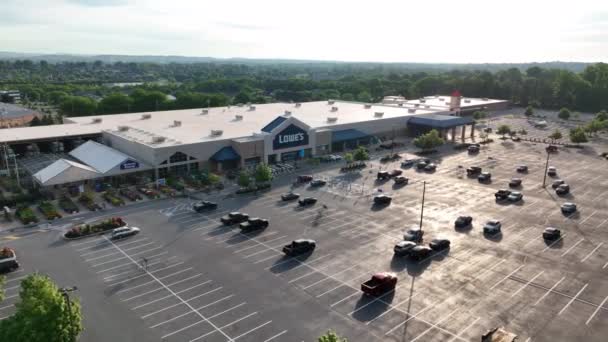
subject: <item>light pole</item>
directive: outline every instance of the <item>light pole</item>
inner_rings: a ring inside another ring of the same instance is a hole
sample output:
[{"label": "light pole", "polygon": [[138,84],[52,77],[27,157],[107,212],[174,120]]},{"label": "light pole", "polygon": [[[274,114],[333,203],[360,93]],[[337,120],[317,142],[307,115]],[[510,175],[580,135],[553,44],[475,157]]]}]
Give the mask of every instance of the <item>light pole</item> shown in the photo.
[{"label": "light pole", "polygon": [[423,187],[422,202],[421,209],[420,222],[419,227],[421,231],[422,229],[423,215],[424,209],[425,197],[426,181],[423,181]]},{"label": "light pole", "polygon": [[69,295],[69,293],[77,290],[78,288],[75,286],[71,287],[65,288],[60,288],[59,291],[62,295],[65,301],[68,308],[70,327],[71,342],[75,342],[76,341],[76,337],[74,331],[74,324],[72,315],[71,304],[71,299]]},{"label": "light pole", "polygon": [[546,184],[547,170],[548,172],[549,158],[550,154],[548,150],[547,152],[546,150],[547,154],[545,169],[544,174],[542,187],[544,188]]}]

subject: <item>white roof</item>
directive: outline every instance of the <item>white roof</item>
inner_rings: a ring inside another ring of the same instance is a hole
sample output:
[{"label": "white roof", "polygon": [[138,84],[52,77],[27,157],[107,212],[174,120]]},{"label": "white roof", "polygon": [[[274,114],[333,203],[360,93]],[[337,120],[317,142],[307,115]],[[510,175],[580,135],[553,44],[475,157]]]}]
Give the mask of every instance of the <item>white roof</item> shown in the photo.
[{"label": "white roof", "polygon": [[50,185],[61,184],[96,178],[102,176],[96,170],[86,165],[65,159],[59,159],[50,165],[34,174],[33,177],[42,185]]},{"label": "white roof", "polygon": [[123,153],[108,146],[90,140],[76,148],[69,153],[71,156],[90,166],[100,173],[106,173],[119,165],[128,159],[136,160],[135,159]]}]

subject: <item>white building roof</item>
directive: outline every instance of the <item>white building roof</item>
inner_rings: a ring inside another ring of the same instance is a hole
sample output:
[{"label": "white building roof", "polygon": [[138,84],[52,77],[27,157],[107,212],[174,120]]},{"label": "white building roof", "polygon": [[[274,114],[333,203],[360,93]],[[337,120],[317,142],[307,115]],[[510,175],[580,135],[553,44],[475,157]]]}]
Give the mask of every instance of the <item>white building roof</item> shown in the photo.
[{"label": "white building roof", "polygon": [[59,159],[50,165],[34,174],[33,176],[40,184],[45,186],[68,183],[73,182],[96,178],[102,176],[102,175],[92,168],[86,165],[65,159]]},{"label": "white building roof", "polygon": [[128,159],[136,160],[135,159],[117,150],[105,145],[90,140],[68,153],[73,157],[95,169],[98,172],[104,174],[121,164]]}]

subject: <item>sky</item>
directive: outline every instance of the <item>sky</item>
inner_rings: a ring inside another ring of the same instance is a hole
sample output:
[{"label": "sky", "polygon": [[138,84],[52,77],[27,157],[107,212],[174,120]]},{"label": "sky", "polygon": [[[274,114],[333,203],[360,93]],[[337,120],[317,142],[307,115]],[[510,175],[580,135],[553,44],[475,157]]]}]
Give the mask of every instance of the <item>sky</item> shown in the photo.
[{"label": "sky", "polygon": [[0,0],[0,51],[44,53],[205,56],[222,58],[239,57],[354,61],[448,63],[509,63],[555,61],[608,62],[608,1],[594,0],[563,1],[559,0],[511,0],[507,1],[379,0],[368,1],[316,0],[87,0]]}]

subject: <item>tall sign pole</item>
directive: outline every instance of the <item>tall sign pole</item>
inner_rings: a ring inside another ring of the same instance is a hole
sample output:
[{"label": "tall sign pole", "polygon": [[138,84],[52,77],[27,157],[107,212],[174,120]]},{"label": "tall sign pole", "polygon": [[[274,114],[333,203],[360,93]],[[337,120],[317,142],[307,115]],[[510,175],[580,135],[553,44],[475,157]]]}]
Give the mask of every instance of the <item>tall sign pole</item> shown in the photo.
[{"label": "tall sign pole", "polygon": [[419,227],[421,231],[422,229],[423,215],[424,209],[425,197],[426,181],[423,181],[423,187],[422,202],[421,209],[420,222]]},{"label": "tall sign pole", "polygon": [[547,152],[546,150],[547,154],[545,169],[544,174],[542,187],[544,188],[546,184],[547,170],[548,172],[549,158],[550,154],[548,150]]}]

